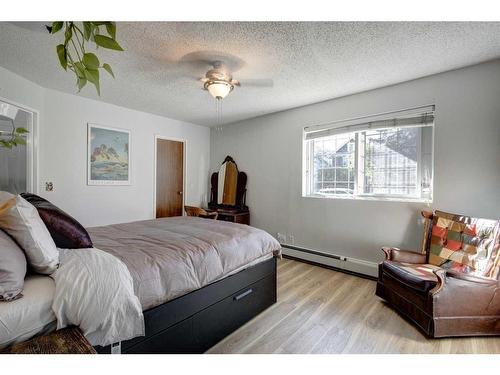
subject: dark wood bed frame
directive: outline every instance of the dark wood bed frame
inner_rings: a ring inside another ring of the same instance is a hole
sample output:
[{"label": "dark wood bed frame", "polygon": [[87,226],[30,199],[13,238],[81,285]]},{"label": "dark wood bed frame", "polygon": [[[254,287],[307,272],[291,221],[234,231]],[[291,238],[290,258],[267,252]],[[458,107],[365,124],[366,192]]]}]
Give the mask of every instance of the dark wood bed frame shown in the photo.
[{"label": "dark wood bed frame", "polygon": [[[151,309],[144,311],[145,327],[145,336],[135,338],[121,343],[121,353],[127,354],[140,353],[160,353],[164,354],[175,353],[203,353],[215,344],[276,302],[277,298],[277,284],[276,257],[256,265]],[[94,348],[100,353],[111,353],[111,346],[102,347],[98,346]]]}]

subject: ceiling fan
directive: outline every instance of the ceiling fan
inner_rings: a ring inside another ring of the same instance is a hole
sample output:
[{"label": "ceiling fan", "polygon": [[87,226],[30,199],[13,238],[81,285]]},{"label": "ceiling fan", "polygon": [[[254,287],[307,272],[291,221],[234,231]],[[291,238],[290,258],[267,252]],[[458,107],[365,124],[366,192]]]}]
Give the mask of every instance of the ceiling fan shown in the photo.
[{"label": "ceiling fan", "polygon": [[253,86],[256,87],[273,87],[273,79],[256,79],[238,80],[234,79],[230,70],[224,62],[220,60],[211,61],[212,68],[206,72],[205,76],[199,80],[203,83],[203,88],[209,92],[215,99],[220,100],[224,99],[236,86],[241,87]]}]

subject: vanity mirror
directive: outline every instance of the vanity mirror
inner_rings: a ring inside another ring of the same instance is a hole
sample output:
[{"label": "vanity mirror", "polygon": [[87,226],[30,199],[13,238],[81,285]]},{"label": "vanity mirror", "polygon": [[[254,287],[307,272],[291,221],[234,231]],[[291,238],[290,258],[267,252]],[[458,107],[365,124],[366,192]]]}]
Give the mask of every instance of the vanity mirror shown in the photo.
[{"label": "vanity mirror", "polygon": [[249,224],[249,210],[246,204],[246,190],[247,176],[245,172],[239,171],[236,163],[231,156],[226,156],[218,172],[213,173],[211,177],[211,195],[209,204],[209,208],[218,212],[218,219],[235,222]]}]

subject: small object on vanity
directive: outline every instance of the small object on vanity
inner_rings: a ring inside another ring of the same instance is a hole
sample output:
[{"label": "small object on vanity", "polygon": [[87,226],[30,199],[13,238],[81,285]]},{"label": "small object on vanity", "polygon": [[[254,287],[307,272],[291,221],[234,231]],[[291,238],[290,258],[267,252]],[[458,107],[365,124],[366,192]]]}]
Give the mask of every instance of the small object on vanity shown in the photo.
[{"label": "small object on vanity", "polygon": [[184,206],[185,211],[187,216],[201,217],[204,218],[213,219],[217,219],[219,214],[215,211],[207,211],[204,209],[199,207],[189,206]]},{"label": "small object on vanity", "polygon": [[79,328],[75,327],[68,327],[45,335],[36,337],[27,341],[15,344],[1,352],[3,354],[96,354],[96,351],[83,335]]},{"label": "small object on vanity", "polygon": [[218,172],[213,173],[211,177],[211,195],[208,207],[218,213],[218,220],[228,221],[237,223],[250,224],[250,215],[248,207],[246,205],[246,188],[247,176],[245,172],[239,171],[235,162],[231,156],[226,156]]}]

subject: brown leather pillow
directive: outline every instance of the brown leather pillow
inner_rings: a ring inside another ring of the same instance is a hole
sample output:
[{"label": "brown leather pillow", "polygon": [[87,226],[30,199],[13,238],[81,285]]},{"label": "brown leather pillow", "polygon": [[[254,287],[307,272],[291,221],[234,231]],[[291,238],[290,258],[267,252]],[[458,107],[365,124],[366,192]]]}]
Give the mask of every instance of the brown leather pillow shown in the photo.
[{"label": "brown leather pillow", "polygon": [[94,246],[88,233],[85,229],[79,222],[63,211],[45,199],[34,194],[26,193],[22,193],[21,196],[36,208],[42,220],[46,226],[53,240],[58,248],[74,249],[81,248],[90,248]]}]

